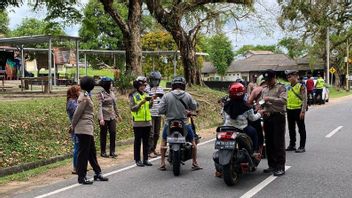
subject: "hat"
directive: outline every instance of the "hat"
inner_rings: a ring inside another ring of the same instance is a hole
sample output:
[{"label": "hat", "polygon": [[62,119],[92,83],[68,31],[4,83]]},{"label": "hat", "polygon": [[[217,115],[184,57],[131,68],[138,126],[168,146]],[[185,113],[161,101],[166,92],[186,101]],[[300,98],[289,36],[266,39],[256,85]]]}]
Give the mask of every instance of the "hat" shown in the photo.
[{"label": "hat", "polygon": [[263,73],[263,76],[265,81],[273,79],[275,76],[276,78],[276,74],[274,70],[269,69],[267,70]]},{"label": "hat", "polygon": [[285,72],[285,75],[287,75],[297,74],[299,72],[296,70],[285,70],[284,74]]}]

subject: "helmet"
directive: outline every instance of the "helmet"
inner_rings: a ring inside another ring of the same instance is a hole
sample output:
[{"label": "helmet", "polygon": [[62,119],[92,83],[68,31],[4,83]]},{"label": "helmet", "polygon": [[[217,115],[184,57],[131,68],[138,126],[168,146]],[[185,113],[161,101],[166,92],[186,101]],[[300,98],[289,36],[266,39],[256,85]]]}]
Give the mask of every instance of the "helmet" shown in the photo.
[{"label": "helmet", "polygon": [[296,74],[299,72],[296,70],[285,70],[284,74],[285,72],[285,75],[291,75]]},{"label": "helmet", "polygon": [[236,82],[232,84],[229,87],[228,91],[229,93],[229,97],[232,99],[242,99],[245,94],[246,90],[246,89],[243,84]]},{"label": "helmet", "polygon": [[107,92],[111,87],[111,85],[113,80],[111,78],[107,77],[102,77],[99,82],[99,85],[105,89]]},{"label": "helmet", "polygon": [[84,76],[82,79],[81,77],[80,84],[81,89],[86,91],[89,92],[94,89],[95,83],[95,82],[94,78],[88,76]]},{"label": "helmet", "polygon": [[110,79],[112,78],[106,77],[105,76],[101,78],[100,81],[103,82],[111,82],[114,80]]},{"label": "helmet", "polygon": [[159,71],[152,71],[149,76],[148,81],[149,79],[149,84],[151,87],[155,87],[159,86],[161,78],[161,75]]},{"label": "helmet", "polygon": [[136,81],[141,81],[145,83],[147,82],[147,78],[144,76],[138,76],[136,79]]},{"label": "helmet", "polygon": [[186,82],[185,78],[180,76],[175,77],[171,82],[171,85],[173,90],[179,88],[183,90],[185,90]]},{"label": "helmet", "polygon": [[133,85],[133,87],[137,89],[141,86],[144,85],[146,85],[147,81],[147,78],[143,76],[139,76],[134,80]]}]

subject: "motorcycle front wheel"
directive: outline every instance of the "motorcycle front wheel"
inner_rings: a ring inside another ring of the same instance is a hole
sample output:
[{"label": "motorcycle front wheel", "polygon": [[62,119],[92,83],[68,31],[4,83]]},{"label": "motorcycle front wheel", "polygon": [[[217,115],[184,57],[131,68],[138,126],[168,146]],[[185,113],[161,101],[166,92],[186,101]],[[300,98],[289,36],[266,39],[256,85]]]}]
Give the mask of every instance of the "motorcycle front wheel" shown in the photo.
[{"label": "motorcycle front wheel", "polygon": [[228,186],[232,186],[236,184],[239,180],[239,174],[235,172],[233,167],[232,164],[233,163],[230,163],[224,166],[223,167],[223,175],[224,181]]},{"label": "motorcycle front wheel", "polygon": [[180,174],[181,158],[181,151],[179,150],[177,151],[173,151],[172,154],[172,160],[173,170],[174,176],[179,176]]}]

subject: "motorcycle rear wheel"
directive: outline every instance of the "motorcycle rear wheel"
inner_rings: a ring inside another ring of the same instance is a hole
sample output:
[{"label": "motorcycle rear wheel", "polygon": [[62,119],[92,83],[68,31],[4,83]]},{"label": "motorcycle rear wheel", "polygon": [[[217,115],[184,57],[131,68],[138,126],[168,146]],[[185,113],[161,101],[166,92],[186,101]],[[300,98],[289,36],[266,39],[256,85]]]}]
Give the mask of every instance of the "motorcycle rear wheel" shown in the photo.
[{"label": "motorcycle rear wheel", "polygon": [[223,175],[224,181],[228,186],[232,186],[236,184],[239,180],[239,174],[234,171],[233,168],[232,164],[230,163],[224,166],[223,167]]},{"label": "motorcycle rear wheel", "polygon": [[180,174],[181,158],[181,154],[180,150],[176,151],[173,151],[172,154],[172,158],[173,172],[174,176],[179,176]]}]

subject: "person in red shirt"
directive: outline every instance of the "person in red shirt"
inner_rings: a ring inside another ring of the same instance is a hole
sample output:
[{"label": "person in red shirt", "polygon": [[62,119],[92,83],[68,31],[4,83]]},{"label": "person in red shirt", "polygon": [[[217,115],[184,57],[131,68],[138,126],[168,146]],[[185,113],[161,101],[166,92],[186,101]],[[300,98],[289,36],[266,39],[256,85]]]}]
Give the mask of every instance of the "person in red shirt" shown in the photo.
[{"label": "person in red shirt", "polygon": [[314,81],[312,76],[310,72],[307,75],[306,87],[307,89],[308,105],[312,105],[314,101],[313,100],[314,85]]}]

